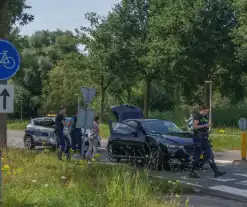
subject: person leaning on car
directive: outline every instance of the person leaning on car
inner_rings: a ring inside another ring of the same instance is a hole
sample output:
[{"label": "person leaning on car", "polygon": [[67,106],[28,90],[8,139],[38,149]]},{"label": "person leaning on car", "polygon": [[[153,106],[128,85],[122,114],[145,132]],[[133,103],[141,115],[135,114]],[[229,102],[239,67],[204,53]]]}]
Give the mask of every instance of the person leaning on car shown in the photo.
[{"label": "person leaning on car", "polygon": [[214,172],[214,176],[217,177],[224,175],[227,172],[220,172],[214,160],[214,156],[208,139],[209,133],[209,128],[211,123],[209,123],[208,117],[209,107],[204,105],[200,108],[200,109],[199,113],[194,114],[193,125],[194,136],[193,140],[195,147],[193,158],[191,165],[190,172],[190,177],[197,178],[199,178],[199,175],[194,171],[196,167],[200,162],[200,156],[203,149],[205,158]]},{"label": "person leaning on car", "polygon": [[[62,155],[63,151],[65,154],[65,145],[64,130],[64,126],[66,125],[65,121],[65,117],[64,116],[66,112],[66,108],[65,106],[61,106],[60,108],[60,112],[56,115],[55,122],[55,133],[57,134],[59,141],[58,158],[60,160],[62,160]],[[69,153],[68,151],[67,153]]]}]

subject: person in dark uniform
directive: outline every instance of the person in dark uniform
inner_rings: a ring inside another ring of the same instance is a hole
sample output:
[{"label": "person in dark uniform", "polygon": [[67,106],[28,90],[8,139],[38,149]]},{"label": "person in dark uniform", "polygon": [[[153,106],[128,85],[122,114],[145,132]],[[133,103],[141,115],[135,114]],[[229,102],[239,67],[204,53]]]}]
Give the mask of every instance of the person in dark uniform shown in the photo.
[{"label": "person in dark uniform", "polygon": [[60,160],[62,160],[62,154],[63,152],[66,153],[65,150],[66,150],[65,147],[65,143],[64,130],[64,126],[66,125],[65,121],[65,117],[64,116],[66,112],[66,108],[65,106],[61,106],[60,108],[60,112],[56,115],[55,122],[55,133],[57,134],[59,141],[58,158]]},{"label": "person in dark uniform", "polygon": [[216,177],[222,176],[227,173],[225,172],[220,172],[214,160],[214,155],[212,151],[210,143],[208,139],[209,133],[209,128],[211,123],[209,123],[208,117],[209,107],[204,105],[200,108],[200,112],[195,114],[194,117],[193,126],[194,136],[193,140],[195,147],[193,158],[190,168],[189,176],[193,178],[199,178],[200,176],[195,172],[195,168],[197,167],[200,162],[200,156],[203,149],[205,154],[204,153],[205,158],[204,159],[208,162],[214,173],[215,178]]},{"label": "person in dark uniform", "polygon": [[81,136],[82,136],[81,128],[76,128],[77,118],[78,112],[76,112],[76,115],[72,117],[72,118],[69,124],[70,130],[71,139],[72,143],[72,149],[74,153],[75,153],[77,149],[77,145],[79,147],[79,151],[81,152],[82,142]]}]

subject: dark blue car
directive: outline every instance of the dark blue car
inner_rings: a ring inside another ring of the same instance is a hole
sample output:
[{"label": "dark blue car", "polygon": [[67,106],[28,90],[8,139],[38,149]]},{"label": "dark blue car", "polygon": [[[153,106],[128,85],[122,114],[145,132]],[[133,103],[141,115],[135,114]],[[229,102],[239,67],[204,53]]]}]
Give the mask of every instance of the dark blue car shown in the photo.
[{"label": "dark blue car", "polygon": [[[172,122],[167,120],[153,119],[145,119],[143,114],[140,109],[134,106],[126,105],[119,105],[111,108],[118,121],[112,121],[109,123],[110,135],[108,142],[108,155],[110,160],[118,162],[122,159],[127,159],[133,161],[141,161],[148,165],[150,169],[158,170],[165,169],[169,169],[171,166],[176,165],[186,166],[192,158],[194,150],[194,146],[192,138],[193,134],[185,132]],[[203,153],[201,157],[203,164]]]}]

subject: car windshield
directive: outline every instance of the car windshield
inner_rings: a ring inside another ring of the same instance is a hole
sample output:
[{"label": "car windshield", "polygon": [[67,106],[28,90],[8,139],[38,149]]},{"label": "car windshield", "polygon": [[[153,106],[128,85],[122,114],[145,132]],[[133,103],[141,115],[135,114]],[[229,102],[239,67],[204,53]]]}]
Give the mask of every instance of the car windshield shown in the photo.
[{"label": "car windshield", "polygon": [[149,121],[145,121],[144,124],[145,127],[149,133],[156,134],[166,134],[179,133],[183,133],[183,130],[181,129],[175,124],[169,121],[161,120],[151,120]]}]

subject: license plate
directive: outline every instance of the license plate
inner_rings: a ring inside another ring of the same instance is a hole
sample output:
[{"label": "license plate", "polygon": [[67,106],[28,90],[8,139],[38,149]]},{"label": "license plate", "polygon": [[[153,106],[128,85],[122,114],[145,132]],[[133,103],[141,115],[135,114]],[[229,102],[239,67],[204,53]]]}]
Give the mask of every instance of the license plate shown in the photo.
[{"label": "license plate", "polygon": [[[200,159],[203,160],[204,159],[204,155],[200,155]],[[189,160],[193,160],[193,156],[189,156]]]}]

